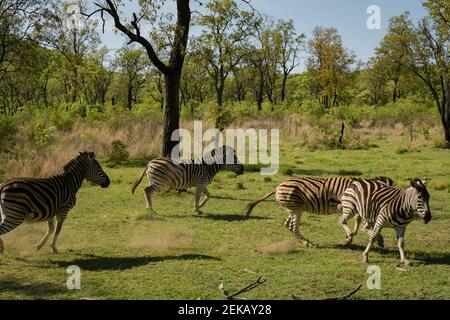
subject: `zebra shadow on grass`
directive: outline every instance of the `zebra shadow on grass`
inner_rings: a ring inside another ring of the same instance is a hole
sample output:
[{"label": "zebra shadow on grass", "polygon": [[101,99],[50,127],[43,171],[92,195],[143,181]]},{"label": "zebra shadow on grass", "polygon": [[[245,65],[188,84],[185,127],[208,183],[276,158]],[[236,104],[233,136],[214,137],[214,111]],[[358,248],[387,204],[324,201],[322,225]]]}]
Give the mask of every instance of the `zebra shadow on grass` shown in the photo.
[{"label": "zebra shadow on grass", "polygon": [[[435,251],[429,252],[418,250],[405,250],[407,258],[414,264],[435,265],[450,265],[450,252],[437,252]],[[381,248],[374,246],[376,247],[372,247],[371,252],[377,253],[390,258],[399,258],[399,251],[397,247],[385,248]],[[366,246],[359,245],[353,244],[348,246],[341,244],[336,245],[320,246],[320,248],[335,249],[348,250],[357,251],[361,253],[366,249]]]},{"label": "zebra shadow on grass", "polygon": [[24,295],[26,299],[46,299],[58,294],[67,293],[67,289],[59,285],[55,285],[51,283],[37,282],[30,283],[29,280],[25,282],[19,279],[12,277],[8,277],[8,279],[0,279],[0,293],[8,292],[9,293],[13,293],[17,295]]},{"label": "zebra shadow on grass", "polygon": [[150,256],[128,257],[106,257],[87,254],[79,254],[80,258],[68,261],[64,260],[60,261],[56,260],[51,261],[52,265],[64,268],[75,265],[81,268],[81,270],[93,271],[124,270],[128,270],[137,267],[168,261],[193,261],[197,260],[208,261],[222,261],[219,258],[206,255],[196,254],[187,254],[176,256]]}]

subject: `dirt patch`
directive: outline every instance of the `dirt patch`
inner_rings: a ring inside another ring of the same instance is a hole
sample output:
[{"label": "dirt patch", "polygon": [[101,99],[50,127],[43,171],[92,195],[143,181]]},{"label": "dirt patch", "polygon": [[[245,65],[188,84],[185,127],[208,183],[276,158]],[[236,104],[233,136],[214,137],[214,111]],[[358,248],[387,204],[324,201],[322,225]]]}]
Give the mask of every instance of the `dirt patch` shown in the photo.
[{"label": "dirt patch", "polygon": [[185,233],[179,232],[170,234],[150,237],[146,236],[137,236],[131,239],[129,247],[133,249],[148,249],[160,252],[182,249],[189,249],[193,248],[193,239],[192,235]]},{"label": "dirt patch", "polygon": [[272,255],[284,254],[293,252],[295,251],[297,247],[296,243],[290,240],[285,240],[287,241],[283,241],[275,243],[265,247],[256,249],[257,252]]}]

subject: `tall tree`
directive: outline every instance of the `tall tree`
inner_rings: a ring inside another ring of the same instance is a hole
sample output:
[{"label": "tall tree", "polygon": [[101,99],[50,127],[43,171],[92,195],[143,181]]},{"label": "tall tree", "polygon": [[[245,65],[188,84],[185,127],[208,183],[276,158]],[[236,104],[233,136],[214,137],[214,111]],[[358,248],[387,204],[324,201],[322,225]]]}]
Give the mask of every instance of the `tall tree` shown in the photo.
[{"label": "tall tree", "polygon": [[162,18],[159,11],[164,2],[163,0],[149,1],[140,1],[140,13],[134,13],[130,23],[126,23],[119,11],[118,6],[124,3],[121,1],[105,0],[102,4],[97,4],[98,9],[91,13],[88,17],[97,13],[101,13],[101,17],[105,19],[105,14],[112,17],[115,27],[121,32],[128,37],[130,43],[138,43],[143,46],[152,64],[164,75],[165,93],[164,101],[165,105],[164,112],[164,127],[162,149],[162,154],[169,157],[178,143],[177,141],[172,141],[172,134],[179,128],[180,110],[179,106],[180,102],[180,86],[182,70],[186,53],[191,19],[190,0],[176,0],[176,22],[167,24],[164,30],[171,31],[168,40],[169,59],[165,62],[162,58],[162,54],[156,53],[157,47],[152,42],[151,37],[145,38],[141,32],[141,22],[146,21],[154,24]]},{"label": "tall tree", "polygon": [[313,38],[308,42],[310,57],[307,64],[308,70],[311,75],[311,90],[324,108],[333,107],[339,105],[342,96],[351,82],[352,74],[352,67],[355,62],[355,58],[354,54],[348,51],[342,44],[341,37],[335,28],[330,28],[316,27],[313,31]]},{"label": "tall tree", "polygon": [[213,81],[216,97],[217,108],[216,127],[223,129],[222,119],[223,97],[226,81],[231,72],[240,62],[242,58],[240,44],[248,37],[251,27],[251,21],[253,14],[248,11],[240,10],[236,2],[232,0],[214,0],[206,3],[206,12],[198,19],[198,23],[202,28],[202,34],[194,40],[195,53],[201,57],[200,60]]},{"label": "tall tree", "polygon": [[126,89],[127,95],[126,106],[128,110],[131,110],[134,102],[137,100],[138,93],[144,84],[146,80],[146,76],[148,75],[148,65],[146,59],[144,59],[144,52],[140,49],[131,49],[127,47],[118,50],[116,59],[115,60],[115,65],[121,73],[126,81]]},{"label": "tall tree", "polygon": [[43,8],[47,5],[48,0],[0,0],[0,80],[2,79],[6,72],[14,71],[14,67],[20,65],[17,54],[20,53],[23,41],[31,39],[36,29],[36,24],[41,16]]},{"label": "tall tree", "polygon": [[69,90],[70,100],[73,104],[79,96],[80,83],[79,74],[79,70],[89,52],[93,52],[97,47],[100,41],[95,22],[82,19],[79,8],[83,5],[83,0],[59,2],[47,10],[46,15],[46,19],[41,23],[39,36],[41,41],[46,45],[58,51],[66,60],[70,75]]},{"label": "tall tree", "polygon": [[395,62],[401,64],[423,83],[434,100],[437,106],[440,115],[446,141],[450,144],[450,60],[449,47],[450,49],[449,25],[446,21],[445,16],[446,3],[433,0],[433,4],[442,6],[442,11],[438,14],[433,9],[429,9],[429,15],[425,17],[415,24],[409,19],[408,12],[397,17],[391,19],[387,35],[388,39],[396,44],[398,48],[406,53],[406,59]]},{"label": "tall tree", "polygon": [[109,50],[104,47],[93,53],[88,56],[86,62],[80,67],[81,88],[87,102],[92,105],[99,103],[104,105],[106,101],[106,95],[109,88],[112,83],[114,72],[107,65],[107,57]]},{"label": "tall tree", "polygon": [[305,37],[304,34],[297,34],[294,24],[292,20],[285,21],[283,20],[279,20],[274,30],[276,42],[277,42],[276,48],[279,48],[280,52],[280,57],[279,62],[282,73],[281,100],[285,102],[286,96],[286,89],[288,77],[295,68],[300,65],[299,53]]}]

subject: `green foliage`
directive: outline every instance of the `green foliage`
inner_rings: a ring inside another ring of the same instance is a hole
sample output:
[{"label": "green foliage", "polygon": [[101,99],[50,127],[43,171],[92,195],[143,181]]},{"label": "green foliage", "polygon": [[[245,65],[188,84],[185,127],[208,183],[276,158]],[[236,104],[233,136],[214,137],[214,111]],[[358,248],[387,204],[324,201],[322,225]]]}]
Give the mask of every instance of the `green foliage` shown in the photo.
[{"label": "green foliage", "polygon": [[112,142],[112,150],[110,154],[109,155],[109,163],[114,164],[119,164],[129,159],[129,154],[127,150],[126,151],[126,146],[120,140],[116,140]]},{"label": "green foliage", "polygon": [[0,152],[7,152],[11,150],[15,145],[16,135],[18,133],[17,122],[16,118],[0,116]]},{"label": "green foliage", "polygon": [[43,148],[49,146],[53,141],[53,136],[57,129],[54,125],[46,121],[45,118],[38,118],[30,123],[25,127],[24,131],[28,139],[34,142],[37,148]]}]

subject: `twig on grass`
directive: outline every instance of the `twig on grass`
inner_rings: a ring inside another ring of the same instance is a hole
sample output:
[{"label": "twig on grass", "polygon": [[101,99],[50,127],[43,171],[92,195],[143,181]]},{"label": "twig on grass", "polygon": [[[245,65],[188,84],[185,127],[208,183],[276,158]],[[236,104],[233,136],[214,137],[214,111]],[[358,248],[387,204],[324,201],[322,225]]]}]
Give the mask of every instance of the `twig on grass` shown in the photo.
[{"label": "twig on grass", "polygon": [[[328,301],[337,300],[335,301],[344,300],[348,300],[361,289],[363,285],[362,284],[360,285],[347,294],[341,297],[333,298],[329,298],[323,299],[321,300]],[[293,295],[292,298],[294,300],[302,300],[302,298],[298,296]]]},{"label": "twig on grass", "polygon": [[225,290],[223,282],[219,285],[219,289],[224,298],[228,300],[233,300],[238,296],[244,293],[246,293],[258,287],[266,282],[266,280],[261,278],[263,277],[262,276],[258,278],[258,280],[244,288],[235,293],[231,295]]}]

